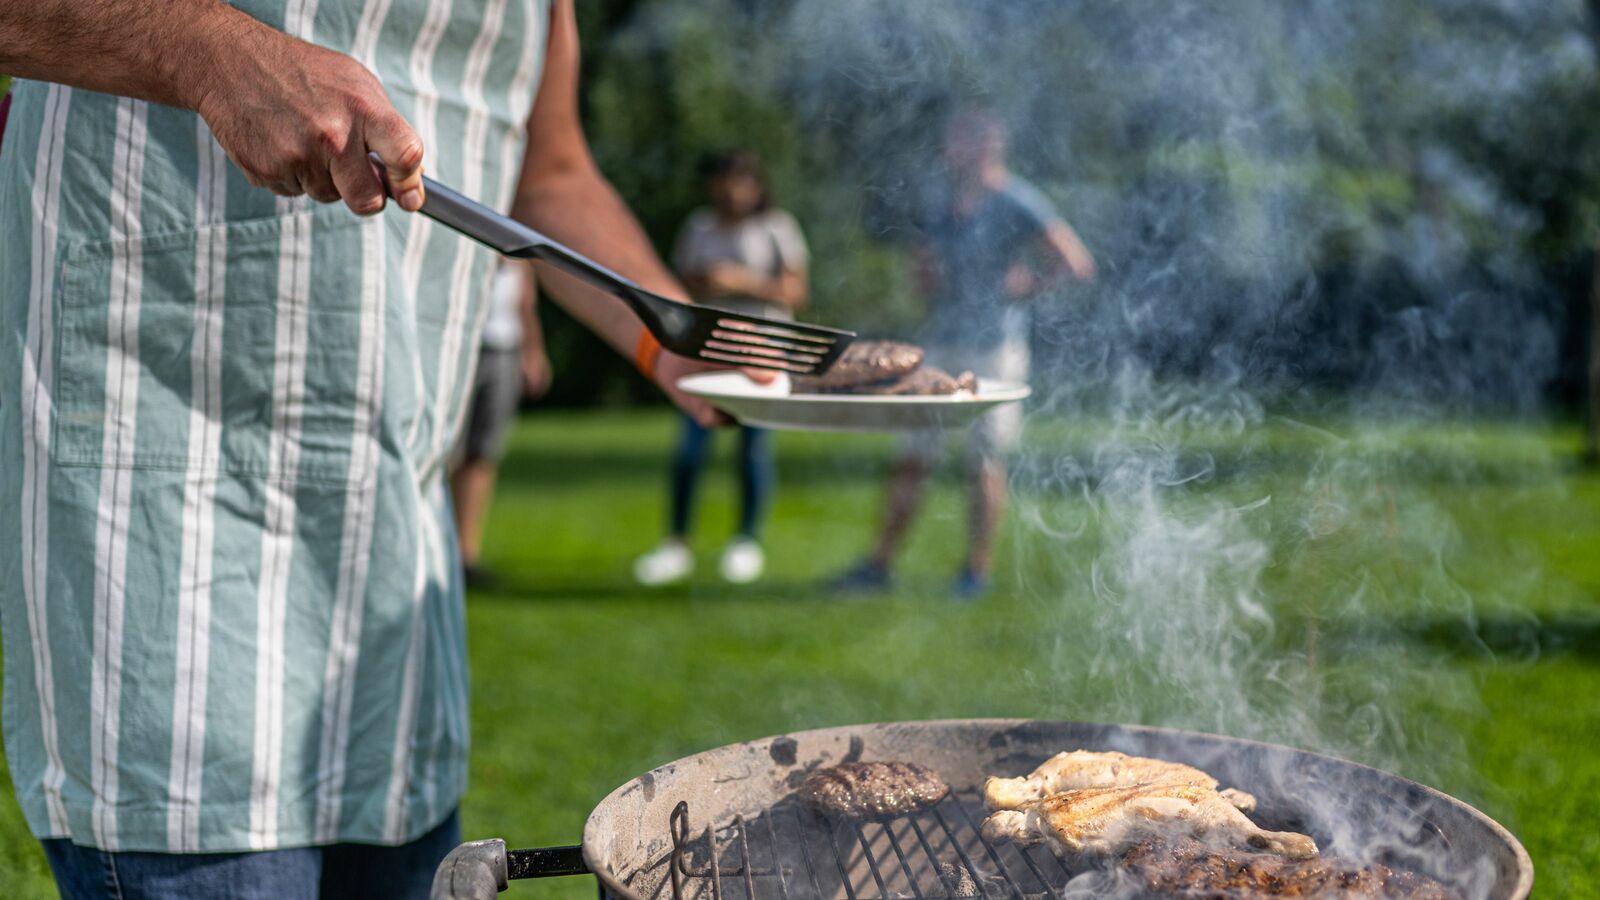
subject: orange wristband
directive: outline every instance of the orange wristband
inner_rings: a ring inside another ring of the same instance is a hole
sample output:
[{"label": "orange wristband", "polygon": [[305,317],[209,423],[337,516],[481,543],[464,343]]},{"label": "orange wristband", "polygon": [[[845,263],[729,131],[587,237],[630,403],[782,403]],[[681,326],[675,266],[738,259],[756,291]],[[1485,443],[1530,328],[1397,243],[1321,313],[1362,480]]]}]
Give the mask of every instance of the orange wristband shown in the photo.
[{"label": "orange wristband", "polygon": [[648,328],[643,328],[634,352],[634,360],[638,369],[645,377],[653,380],[655,376],[655,366],[662,348],[658,341]]}]

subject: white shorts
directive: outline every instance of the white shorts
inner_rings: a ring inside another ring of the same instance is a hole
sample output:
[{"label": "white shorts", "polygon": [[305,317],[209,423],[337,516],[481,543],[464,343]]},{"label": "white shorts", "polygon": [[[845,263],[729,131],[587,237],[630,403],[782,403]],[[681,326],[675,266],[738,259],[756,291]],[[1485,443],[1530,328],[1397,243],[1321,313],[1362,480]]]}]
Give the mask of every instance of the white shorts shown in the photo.
[{"label": "white shorts", "polygon": [[[981,378],[1018,383],[1027,383],[1030,367],[1030,351],[1026,340],[1009,340],[993,349],[977,351],[937,347],[929,348],[926,362],[956,375],[970,370]],[[1011,452],[1019,445],[1022,422],[1022,404],[1014,403],[1003,405],[979,418],[966,432],[965,460],[970,465]],[[926,429],[907,433],[900,441],[899,458],[929,466],[936,464],[942,456],[952,432],[940,429]]]}]

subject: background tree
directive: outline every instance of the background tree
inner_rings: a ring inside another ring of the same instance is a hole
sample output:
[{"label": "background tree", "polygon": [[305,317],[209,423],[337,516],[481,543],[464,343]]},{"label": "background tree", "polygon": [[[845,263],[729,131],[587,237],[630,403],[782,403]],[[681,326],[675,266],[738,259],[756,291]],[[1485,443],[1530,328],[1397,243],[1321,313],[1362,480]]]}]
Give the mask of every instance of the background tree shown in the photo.
[{"label": "background tree", "polygon": [[[940,118],[957,104],[990,105],[1012,123],[1016,167],[1055,199],[1101,258],[1104,278],[1093,291],[1074,290],[1040,317],[1036,350],[1066,376],[1096,384],[1109,360],[1136,357],[1157,372],[1183,378],[1244,377],[1318,391],[1393,392],[1501,409],[1581,396],[1597,175],[1597,95],[1591,0],[1510,6],[1490,0],[1407,0],[1386,4],[1283,4],[1246,0],[1222,8],[1195,2],[882,0],[868,5],[841,0],[596,0],[581,9],[587,40],[585,109],[598,156],[663,250],[700,195],[693,163],[706,149],[748,145],[768,158],[780,200],[799,216],[813,244],[815,316],[871,332],[907,335],[921,316],[901,251],[932,166]],[[565,403],[648,395],[622,364],[561,325],[551,330]]]}]

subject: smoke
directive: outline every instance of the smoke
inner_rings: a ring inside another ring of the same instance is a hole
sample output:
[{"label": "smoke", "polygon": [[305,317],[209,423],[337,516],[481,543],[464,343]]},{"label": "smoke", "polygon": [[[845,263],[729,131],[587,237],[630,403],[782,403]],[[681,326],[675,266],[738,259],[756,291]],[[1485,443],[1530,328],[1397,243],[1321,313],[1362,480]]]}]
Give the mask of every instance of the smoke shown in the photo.
[{"label": "smoke", "polygon": [[671,47],[723,27],[733,36],[720,50],[744,93],[781,106],[801,151],[789,164],[802,222],[831,222],[832,272],[818,275],[818,307],[840,322],[884,324],[860,309],[860,286],[879,277],[847,261],[911,239],[913,210],[936,157],[941,117],[961,105],[985,105],[1010,123],[1013,165],[1054,199],[1099,259],[1101,279],[1038,304],[1029,442],[1012,475],[1020,531],[1014,576],[1063,633],[1087,634],[1092,654],[1058,654],[1036,678],[1075,717],[1181,726],[1329,751],[1437,783],[1471,784],[1469,756],[1453,720],[1477,710],[1477,685],[1424,648],[1394,637],[1419,622],[1472,623],[1484,601],[1511,607],[1538,576],[1511,559],[1499,580],[1463,587],[1457,569],[1500,548],[1466,545],[1437,489],[1487,476],[1472,454],[1436,444],[1444,423],[1473,415],[1534,416],[1555,370],[1561,296],[1542,251],[1575,227],[1558,197],[1581,176],[1548,163],[1551,148],[1581,140],[1570,114],[1597,74],[1581,3],[1435,0],[1392,3],[988,0],[811,0],[750,4],[727,1],[689,16],[657,6],[636,24],[633,39]]}]

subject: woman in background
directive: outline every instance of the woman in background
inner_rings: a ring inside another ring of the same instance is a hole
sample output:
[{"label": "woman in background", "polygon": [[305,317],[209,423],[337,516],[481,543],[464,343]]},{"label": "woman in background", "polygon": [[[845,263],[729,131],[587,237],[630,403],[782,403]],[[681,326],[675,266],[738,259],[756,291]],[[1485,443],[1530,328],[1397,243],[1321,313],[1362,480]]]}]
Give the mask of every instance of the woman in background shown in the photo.
[{"label": "woman in background", "polygon": [[[711,206],[694,211],[683,225],[674,250],[673,265],[696,301],[756,315],[787,320],[806,304],[808,251],[800,229],[791,214],[773,206],[758,156],[746,150],[714,154],[702,163]],[[689,545],[690,520],[696,489],[710,449],[711,432],[685,416],[671,473],[669,535],[656,549],[636,560],[635,576],[644,585],[661,585],[683,580],[693,572],[694,557]],[[759,536],[773,489],[774,469],[770,434],[762,429],[741,427],[738,463],[742,498],[738,530],[721,555],[720,574],[731,583],[748,583],[760,577],[766,564]]]}]

